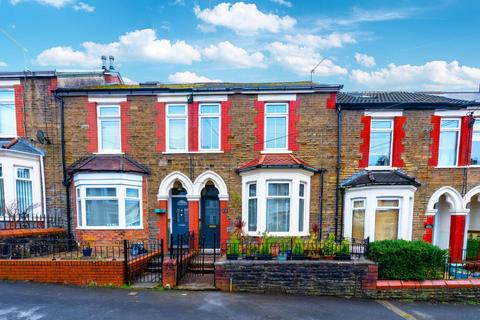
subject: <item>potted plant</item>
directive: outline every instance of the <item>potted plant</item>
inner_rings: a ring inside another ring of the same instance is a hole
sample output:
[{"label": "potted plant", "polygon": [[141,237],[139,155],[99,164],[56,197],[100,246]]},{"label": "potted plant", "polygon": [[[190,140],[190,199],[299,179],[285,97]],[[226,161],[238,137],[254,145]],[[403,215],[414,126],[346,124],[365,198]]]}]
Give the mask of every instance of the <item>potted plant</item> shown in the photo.
[{"label": "potted plant", "polygon": [[317,260],[320,259],[321,251],[321,245],[318,239],[317,232],[318,234],[318,225],[314,224],[313,224],[309,239],[307,240],[306,247],[307,255],[309,259]]},{"label": "potted plant", "polygon": [[239,245],[240,247],[240,241],[235,233],[234,232],[231,236],[230,240],[227,247],[227,260],[237,260],[239,255],[240,250]]},{"label": "potted plant", "polygon": [[304,244],[302,239],[298,237],[296,237],[293,242],[292,253],[292,259],[295,260],[302,260],[305,258],[304,253]]},{"label": "potted plant", "polygon": [[269,241],[270,248],[270,252],[272,256],[272,258],[274,258],[278,256],[280,251],[279,244],[276,238],[270,238]]},{"label": "potted plant", "polygon": [[261,260],[271,260],[272,258],[271,250],[270,245],[271,241],[270,237],[266,234],[264,234],[259,250],[259,254],[258,259]]},{"label": "potted plant", "polygon": [[333,260],[335,256],[336,250],[335,234],[329,234],[326,241],[325,242],[322,249],[324,256],[326,260]]},{"label": "potted plant", "polygon": [[351,259],[350,250],[350,241],[346,239],[345,239],[343,240],[342,240],[336,252],[335,260],[349,260]]},{"label": "potted plant", "polygon": [[284,238],[280,240],[278,244],[279,249],[279,253],[277,257],[277,260],[281,261],[285,261],[291,257],[291,250],[288,249],[288,239],[286,238]]},{"label": "potted plant", "polygon": [[246,259],[249,260],[254,260],[259,251],[259,247],[257,243],[256,242],[252,242],[247,245],[246,252]]},{"label": "potted plant", "polygon": [[84,257],[90,257],[92,254],[92,247],[91,249],[90,244],[88,241],[82,249],[82,253]]}]

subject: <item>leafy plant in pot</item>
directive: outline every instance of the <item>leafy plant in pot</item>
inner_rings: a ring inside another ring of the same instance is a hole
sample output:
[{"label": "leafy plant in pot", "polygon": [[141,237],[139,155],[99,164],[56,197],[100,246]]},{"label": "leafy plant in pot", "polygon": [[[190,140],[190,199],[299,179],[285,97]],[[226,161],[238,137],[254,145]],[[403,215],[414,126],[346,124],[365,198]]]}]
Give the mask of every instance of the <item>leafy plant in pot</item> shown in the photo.
[{"label": "leafy plant in pot", "polygon": [[271,240],[269,236],[265,233],[263,236],[259,250],[259,254],[258,259],[261,260],[271,260],[272,258],[271,250],[270,246]]},{"label": "leafy plant in pot", "polygon": [[279,253],[277,257],[277,260],[281,261],[285,261],[290,257],[291,253],[291,252],[288,248],[288,239],[282,239],[278,242],[279,252]]},{"label": "leafy plant in pot", "polygon": [[319,229],[317,224],[313,224],[309,239],[308,240],[306,244],[306,249],[308,258],[311,259],[316,260],[320,259],[321,253],[321,245],[319,241],[317,236]]},{"label": "leafy plant in pot", "polygon": [[302,260],[305,258],[304,253],[304,244],[302,239],[298,237],[296,237],[293,242],[292,253],[292,259],[295,260]]},{"label": "leafy plant in pot", "polygon": [[333,260],[335,256],[336,250],[336,246],[335,235],[333,234],[329,234],[323,246],[322,250],[324,254],[325,259],[328,260]]},{"label": "leafy plant in pot", "polygon": [[240,241],[235,233],[233,233],[230,238],[227,249],[227,255],[226,255],[228,260],[237,260],[239,255],[240,248]]},{"label": "leafy plant in pot", "polygon": [[342,240],[336,252],[335,260],[349,260],[351,259],[350,250],[350,241],[346,239],[345,239],[343,240]]},{"label": "leafy plant in pot", "polygon": [[82,251],[83,256],[86,257],[91,257],[92,253],[92,249],[89,242],[87,242],[83,248]]},{"label": "leafy plant in pot", "polygon": [[246,255],[246,259],[249,260],[254,260],[259,251],[259,248],[258,243],[254,242],[247,244]]}]

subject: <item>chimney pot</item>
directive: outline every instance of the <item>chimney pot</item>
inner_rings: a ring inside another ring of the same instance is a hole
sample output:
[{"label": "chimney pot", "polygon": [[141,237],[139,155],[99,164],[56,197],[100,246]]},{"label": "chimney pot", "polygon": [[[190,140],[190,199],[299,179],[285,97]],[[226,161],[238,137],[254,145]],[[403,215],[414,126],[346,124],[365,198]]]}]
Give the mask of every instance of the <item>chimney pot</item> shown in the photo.
[{"label": "chimney pot", "polygon": [[106,64],[106,56],[104,55],[101,56],[102,65],[102,69],[105,70],[107,69]]},{"label": "chimney pot", "polygon": [[114,65],[114,56],[109,56],[109,65],[110,63],[109,69],[111,70],[115,70]]}]

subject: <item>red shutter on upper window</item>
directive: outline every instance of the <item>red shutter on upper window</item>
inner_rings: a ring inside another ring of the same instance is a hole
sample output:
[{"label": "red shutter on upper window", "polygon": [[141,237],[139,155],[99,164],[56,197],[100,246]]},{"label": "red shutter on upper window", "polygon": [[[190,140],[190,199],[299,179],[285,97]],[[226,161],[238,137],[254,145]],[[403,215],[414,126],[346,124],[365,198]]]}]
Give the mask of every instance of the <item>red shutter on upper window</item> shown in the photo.
[{"label": "red shutter on upper window", "polygon": [[360,139],[361,137],[362,142],[360,145],[360,152],[362,157],[359,161],[359,167],[362,168],[368,167],[369,156],[370,142],[370,137],[371,117],[369,116],[363,116],[361,117],[361,121],[363,124],[363,129],[360,134]]},{"label": "red shutter on upper window", "polygon": [[129,102],[125,101],[120,103],[120,109],[121,131],[121,144],[122,152],[128,152],[131,150],[130,139],[130,132],[128,126],[130,122],[130,117],[128,113],[129,106]]},{"label": "red shutter on upper window", "polygon": [[404,125],[406,121],[406,116],[398,116],[394,118],[393,144],[392,161],[392,167],[404,167],[404,162],[402,158],[402,154],[404,150],[403,140],[405,136]]},{"label": "red shutter on upper window", "polygon": [[264,148],[264,112],[265,114],[264,107],[264,102],[262,101],[255,101],[255,107],[257,111],[257,113],[255,117],[256,129],[255,128],[256,143],[254,146],[254,150],[257,151],[262,151]]},{"label": "red shutter on upper window", "polygon": [[470,116],[464,116],[461,120],[460,140],[459,144],[458,165],[461,166],[465,166],[470,164],[471,153],[472,137],[473,131],[472,133],[473,127],[468,126],[471,118]]},{"label": "red shutter on upper window", "polygon": [[50,96],[52,95],[52,92],[56,90],[58,86],[58,81],[57,77],[53,77],[52,79],[51,77],[50,84],[48,86],[47,91],[47,95]]},{"label": "red shutter on upper window", "polygon": [[98,152],[98,140],[97,117],[97,106],[95,102],[87,102],[85,107],[87,112],[86,122],[88,126],[88,130],[87,134],[88,144],[87,148],[88,152],[93,153]]},{"label": "red shutter on upper window", "polygon": [[24,89],[23,85],[19,84],[20,85],[14,85],[14,92],[15,106],[16,124],[17,132],[17,136],[24,136],[26,135],[24,123],[24,119],[25,115],[24,110],[24,101],[23,97]]},{"label": "red shutter on upper window", "polygon": [[299,100],[295,100],[297,101],[290,101],[289,103],[289,107],[288,130],[288,149],[291,151],[298,151],[299,148],[297,143],[297,139],[298,133],[297,124],[299,120],[299,116],[297,110],[299,106]]},{"label": "red shutter on upper window", "polygon": [[229,141],[229,138],[231,134],[230,126],[231,120],[231,116],[230,118],[229,112],[231,105],[231,101],[223,101],[221,104],[221,150],[225,152],[230,151],[231,149],[231,145]]},{"label": "red shutter on upper window", "polygon": [[199,104],[198,102],[194,102],[188,105],[188,121],[189,125],[188,132],[188,136],[187,140],[189,148],[189,151],[197,151],[199,150],[198,145],[199,135],[198,137],[199,131],[199,112],[198,107],[199,109]]},{"label": "red shutter on upper window", "polygon": [[166,136],[166,125],[165,110],[166,104],[163,102],[157,102],[156,105],[157,112],[156,119],[156,136],[157,140],[156,149],[157,152],[165,152]]},{"label": "red shutter on upper window", "polygon": [[326,104],[327,109],[335,109],[336,105],[336,93],[330,93],[330,95],[327,99]]},{"label": "red shutter on upper window", "polygon": [[434,167],[438,165],[439,146],[440,132],[440,124],[441,118],[442,117],[433,115],[431,118],[432,128],[430,135],[431,139],[430,150],[430,157],[428,161],[428,165]]}]

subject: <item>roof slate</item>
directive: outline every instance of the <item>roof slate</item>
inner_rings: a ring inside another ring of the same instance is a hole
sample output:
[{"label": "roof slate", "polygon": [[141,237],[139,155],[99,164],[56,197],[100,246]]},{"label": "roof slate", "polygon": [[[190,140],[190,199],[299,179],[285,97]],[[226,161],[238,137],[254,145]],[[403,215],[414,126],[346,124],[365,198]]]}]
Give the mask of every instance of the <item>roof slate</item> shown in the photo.
[{"label": "roof slate", "polygon": [[145,174],[150,174],[150,170],[145,166],[141,164],[132,158],[126,155],[90,155],[78,161],[70,166],[67,170],[69,174],[73,174],[77,172],[127,172]]},{"label": "roof slate", "polygon": [[299,158],[292,154],[286,153],[281,154],[262,154],[250,161],[237,168],[237,172],[239,173],[257,169],[266,168],[296,168],[303,169],[309,171],[315,172],[320,171]]},{"label": "roof slate", "polygon": [[14,138],[12,139],[0,139],[0,148],[15,151],[32,154],[34,155],[38,155],[42,156],[45,155],[44,151],[32,145],[30,142],[23,138]]},{"label": "roof slate", "polygon": [[366,186],[377,185],[411,185],[417,187],[422,184],[414,177],[407,175],[404,171],[396,169],[398,170],[363,170],[359,172],[354,174],[345,180],[341,181],[340,186],[343,188],[350,188]]}]

